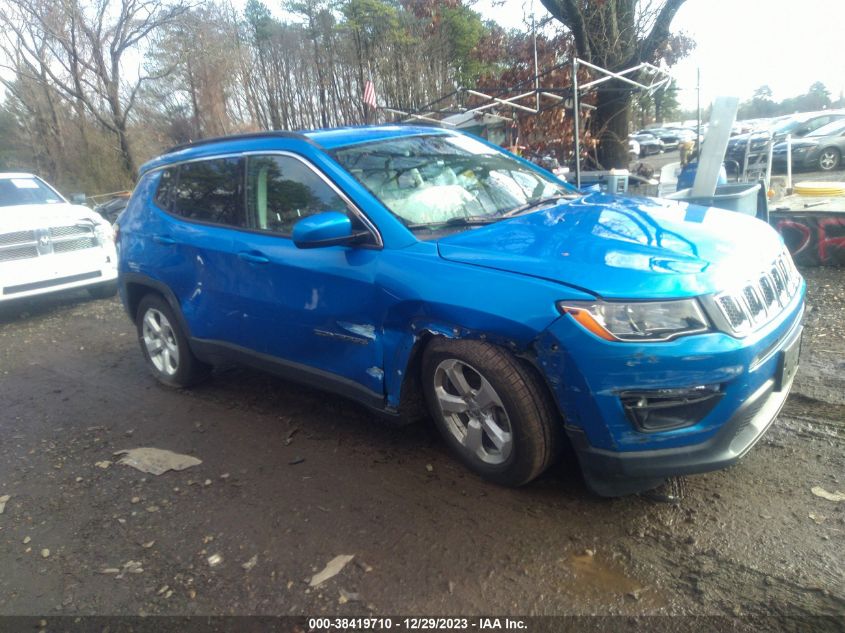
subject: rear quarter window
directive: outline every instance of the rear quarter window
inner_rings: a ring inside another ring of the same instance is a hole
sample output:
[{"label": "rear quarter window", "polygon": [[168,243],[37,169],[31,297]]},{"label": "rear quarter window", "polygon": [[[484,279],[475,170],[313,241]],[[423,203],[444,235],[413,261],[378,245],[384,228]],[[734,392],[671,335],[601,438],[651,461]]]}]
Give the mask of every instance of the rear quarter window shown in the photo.
[{"label": "rear quarter window", "polygon": [[176,182],[176,175],[177,169],[171,168],[162,171],[154,199],[155,204],[166,211],[170,209],[169,205],[174,187]]},{"label": "rear quarter window", "polygon": [[243,203],[241,170],[242,160],[236,157],[188,162],[180,166],[176,183],[170,194],[169,209],[173,214],[189,219],[204,222],[240,227],[246,226],[244,205]]}]

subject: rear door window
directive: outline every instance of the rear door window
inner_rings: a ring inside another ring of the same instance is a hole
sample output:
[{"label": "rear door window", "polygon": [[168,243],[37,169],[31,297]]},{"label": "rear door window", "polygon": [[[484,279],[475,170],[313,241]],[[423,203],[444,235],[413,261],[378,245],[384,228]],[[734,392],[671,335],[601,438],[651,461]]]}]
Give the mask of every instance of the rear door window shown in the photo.
[{"label": "rear door window", "polygon": [[180,166],[176,184],[173,188],[170,201],[170,209],[172,213],[191,220],[238,227],[247,227],[242,191],[242,159],[237,156],[186,163]]}]

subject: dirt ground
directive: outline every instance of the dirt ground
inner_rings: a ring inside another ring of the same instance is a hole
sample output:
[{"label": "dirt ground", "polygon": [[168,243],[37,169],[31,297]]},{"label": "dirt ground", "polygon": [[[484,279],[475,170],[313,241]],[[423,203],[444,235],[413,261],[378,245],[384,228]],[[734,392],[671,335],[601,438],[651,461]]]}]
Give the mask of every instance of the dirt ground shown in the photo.
[{"label": "dirt ground", "polygon": [[[0,497],[10,496],[0,517],[0,615],[168,614],[429,615],[681,614],[734,616],[837,616],[840,621],[807,619],[807,630],[841,625],[845,614],[845,502],[818,497],[813,488],[845,493],[845,269],[803,270],[809,284],[807,327],[797,384],[780,418],[752,452],[733,469],[679,480],[680,500],[665,504],[640,495],[608,501],[589,495],[572,464],[561,464],[529,486],[515,491],[484,483],[452,460],[430,424],[392,428],[350,402],[247,370],[218,371],[209,382],[191,391],[171,391],[156,384],[144,367],[133,328],[117,300],[91,301],[82,293],[2,308],[0,319]],[[116,463],[115,451],[139,447],[160,447],[200,458],[201,465],[155,477]],[[314,589],[307,581],[337,555],[355,556],[339,574]]]}]

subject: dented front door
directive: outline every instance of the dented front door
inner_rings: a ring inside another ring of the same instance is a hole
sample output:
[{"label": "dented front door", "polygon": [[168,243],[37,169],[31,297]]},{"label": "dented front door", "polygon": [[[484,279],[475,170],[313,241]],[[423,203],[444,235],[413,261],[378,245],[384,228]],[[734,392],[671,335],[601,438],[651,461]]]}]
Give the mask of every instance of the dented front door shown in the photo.
[{"label": "dented front door", "polygon": [[375,268],[382,251],[339,246],[311,249],[298,249],[289,238],[242,233],[238,238],[250,241],[243,250],[257,254],[258,261],[241,258],[239,280],[242,303],[242,327],[240,335],[247,347],[257,352],[331,373],[349,379],[378,394],[383,394],[382,368],[383,364],[381,327],[374,282]]}]

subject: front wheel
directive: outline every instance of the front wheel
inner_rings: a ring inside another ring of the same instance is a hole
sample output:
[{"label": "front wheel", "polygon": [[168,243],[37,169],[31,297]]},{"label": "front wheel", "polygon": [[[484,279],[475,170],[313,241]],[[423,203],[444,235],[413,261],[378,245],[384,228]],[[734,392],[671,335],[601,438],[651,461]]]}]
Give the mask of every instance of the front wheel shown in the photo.
[{"label": "front wheel", "polygon": [[835,148],[826,148],[821,153],[819,157],[819,168],[823,171],[831,171],[835,169],[839,166],[841,159],[840,152]]},{"label": "front wheel", "polygon": [[186,387],[197,383],[208,375],[209,367],[198,360],[190,349],[187,337],[176,318],[169,304],[157,294],[148,294],[140,302],[137,313],[136,322],[139,342],[149,369],[160,382],[170,387]]},{"label": "front wheel", "polygon": [[424,355],[422,373],[425,394],[432,417],[451,450],[472,470],[491,481],[508,486],[518,486],[529,482],[545,470],[558,455],[562,422],[546,389],[532,372],[506,351],[484,342],[437,339],[428,346]]}]

